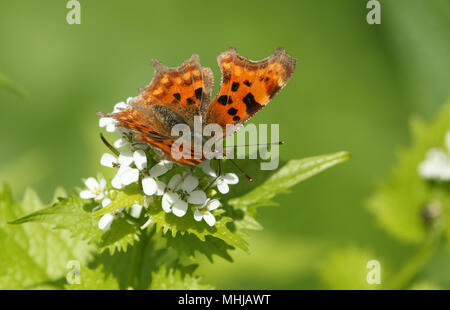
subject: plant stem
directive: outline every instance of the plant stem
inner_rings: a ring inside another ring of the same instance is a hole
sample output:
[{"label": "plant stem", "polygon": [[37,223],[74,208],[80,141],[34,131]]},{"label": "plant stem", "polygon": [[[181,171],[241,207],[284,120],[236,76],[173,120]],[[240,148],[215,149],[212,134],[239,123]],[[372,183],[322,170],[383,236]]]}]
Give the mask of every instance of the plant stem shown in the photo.
[{"label": "plant stem", "polygon": [[132,253],[130,265],[130,271],[128,275],[127,287],[133,289],[138,288],[139,279],[138,278],[142,264],[142,260],[145,253],[146,246],[148,245],[155,232],[155,227],[152,227],[149,232],[144,231],[138,243],[132,249]]},{"label": "plant stem", "polygon": [[392,290],[404,289],[411,281],[424,267],[435,254],[442,244],[443,240],[442,235],[443,237],[444,227],[438,224],[436,228],[435,226],[430,232],[427,238],[419,250],[403,267],[392,279],[390,283],[386,289],[394,289]]}]

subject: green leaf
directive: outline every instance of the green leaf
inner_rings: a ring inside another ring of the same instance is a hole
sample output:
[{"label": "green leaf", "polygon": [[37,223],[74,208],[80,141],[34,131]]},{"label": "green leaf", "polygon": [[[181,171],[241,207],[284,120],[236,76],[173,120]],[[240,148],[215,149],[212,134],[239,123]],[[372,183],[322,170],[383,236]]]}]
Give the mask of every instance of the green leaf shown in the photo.
[{"label": "green leaf", "polygon": [[186,274],[183,275],[181,271],[176,269],[167,269],[163,264],[157,272],[152,272],[152,280],[150,288],[152,290],[210,290],[215,288],[212,286],[200,283],[201,278]]},{"label": "green leaf", "polygon": [[296,160],[289,160],[282,168],[277,171],[257,187],[241,197],[230,199],[228,203],[237,208],[245,210],[250,215],[254,217],[256,214],[256,208],[262,206],[271,206],[277,204],[272,199],[278,194],[288,192],[289,188],[331,167],[348,160],[351,155],[347,152],[339,152],[337,153]]},{"label": "green leaf", "polygon": [[42,209],[11,222],[11,224],[21,224],[29,222],[38,222],[50,224],[56,229],[68,230],[73,238],[78,238],[89,242],[98,244],[101,251],[109,249],[113,254],[115,250],[125,251],[128,245],[132,244],[139,239],[139,232],[137,228],[123,219],[118,219],[114,221],[110,229],[105,232],[98,228],[98,218],[92,211],[98,204],[89,200],[83,200],[77,195],[73,195],[68,198],[59,198],[59,201],[50,207]]},{"label": "green leaf", "polygon": [[191,259],[180,257],[180,253],[167,244],[167,239],[156,233],[154,227],[143,231],[139,240],[126,252],[117,252],[112,255],[108,252],[104,252],[96,256],[90,266],[94,269],[102,265],[107,275],[113,275],[118,281],[120,289],[127,289],[131,288],[141,290],[149,288],[151,281],[151,273],[157,271],[161,265],[165,265],[169,269],[178,269],[183,274],[192,274],[198,265],[193,265]]},{"label": "green leaf", "polygon": [[103,234],[102,239],[100,243],[100,250],[108,249],[112,255],[116,250],[121,251],[126,251],[128,246],[133,244],[139,240],[140,231],[135,226],[124,219],[120,218],[115,220],[112,225],[110,229]]},{"label": "green leaf", "polygon": [[116,279],[110,275],[106,275],[101,267],[99,267],[93,270],[83,266],[81,266],[80,277],[80,283],[66,284],[65,287],[68,290],[118,290],[119,286]]},{"label": "green leaf", "polygon": [[205,237],[205,241],[202,241],[197,237],[193,234],[187,233],[183,235],[179,234],[174,237],[168,233],[163,235],[167,240],[167,246],[172,248],[176,250],[180,256],[185,255],[195,257],[197,253],[203,254],[207,257],[210,262],[213,262],[213,256],[216,255],[221,257],[231,262],[233,261],[228,251],[234,248],[221,239],[208,235]]},{"label": "green leaf", "polygon": [[[426,239],[427,231],[422,214],[425,207],[434,201],[439,201],[442,206],[444,216],[450,221],[450,201],[449,188],[444,185],[426,181],[421,178],[418,173],[418,166],[425,158],[425,154],[430,148],[437,147],[445,149],[444,143],[445,135],[450,129],[450,102],[448,102],[438,117],[428,125],[416,119],[411,122],[412,132],[412,146],[408,149],[402,150],[399,154],[398,165],[394,168],[390,177],[384,184],[380,185],[378,191],[368,202],[368,208],[376,217],[381,226],[395,237],[403,241],[413,243],[420,243]],[[446,235],[450,236],[449,228]]]},{"label": "green leaf", "polygon": [[75,195],[69,198],[59,198],[59,201],[50,207],[41,209],[11,222],[11,224],[21,224],[29,222],[38,222],[50,224],[56,229],[65,229],[70,231],[72,237],[82,239],[91,242],[100,240],[104,232],[98,228],[97,225],[98,220],[93,216],[92,209],[98,205],[91,201],[84,200]]},{"label": "green leaf", "polygon": [[182,217],[178,217],[171,213],[166,213],[158,206],[157,206],[150,209],[148,214],[151,221],[156,224],[156,228],[158,232],[166,233],[170,231],[172,236],[176,237],[178,233],[182,235],[190,233],[198,237],[201,241],[205,241],[207,235],[221,239],[230,245],[240,248],[245,251],[249,250],[247,244],[241,237],[234,233],[227,227],[227,223],[232,222],[231,218],[224,216],[220,216],[213,227],[208,226],[204,221],[198,222],[194,220],[192,210],[189,210],[187,214]]},{"label": "green leaf", "polygon": [[28,212],[32,212],[42,208],[42,204],[36,194],[32,190],[27,190],[23,202],[13,202],[11,192],[8,186],[3,185],[0,191],[0,249],[0,289],[49,289],[62,288],[60,279],[64,279],[68,270],[66,266],[68,261],[76,260],[85,265],[90,258],[93,248],[83,241],[71,238],[68,232],[52,230],[49,226],[39,223],[34,223],[27,225],[9,225],[8,221],[22,216]]},{"label": "green leaf", "polygon": [[142,191],[136,183],[125,188],[124,190],[118,191],[115,197],[113,197],[112,202],[107,206],[95,212],[95,216],[101,216],[107,213],[110,213],[125,207],[130,207],[135,204],[145,205],[145,199]]}]

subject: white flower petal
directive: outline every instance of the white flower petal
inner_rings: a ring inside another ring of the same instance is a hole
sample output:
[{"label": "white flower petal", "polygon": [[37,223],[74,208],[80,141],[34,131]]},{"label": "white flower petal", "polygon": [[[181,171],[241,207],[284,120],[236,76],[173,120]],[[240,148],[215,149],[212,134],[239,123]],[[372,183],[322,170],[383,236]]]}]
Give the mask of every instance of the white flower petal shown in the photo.
[{"label": "white flower petal", "polygon": [[191,175],[187,175],[189,176],[186,176],[182,184],[181,185],[181,189],[189,193],[191,192],[198,186],[199,182],[198,178],[195,177]]},{"label": "white flower petal", "polygon": [[450,165],[450,156],[448,155],[442,150],[438,148],[433,148],[428,151],[426,155],[426,159],[419,164],[418,171],[421,176],[426,179],[430,179],[445,180],[446,171]]},{"label": "white flower petal", "polygon": [[162,160],[150,169],[150,174],[152,177],[156,177],[160,176],[164,174],[172,168],[173,164],[172,162],[166,160]]},{"label": "white flower petal", "polygon": [[192,204],[203,204],[206,200],[207,198],[205,192],[200,190],[196,190],[196,191],[191,192],[188,197],[188,202]]},{"label": "white flower petal", "polygon": [[142,185],[144,193],[149,196],[153,195],[157,192],[158,188],[156,181],[151,177],[146,177],[142,179]]},{"label": "white flower petal", "polygon": [[107,125],[112,123],[113,119],[108,117],[101,117],[99,120],[99,127],[106,127]]},{"label": "white flower petal", "polygon": [[438,148],[432,148],[427,152],[426,157],[427,161],[431,161],[437,163],[445,162],[447,159],[447,154],[442,150]]},{"label": "white flower petal", "polygon": [[121,148],[129,144],[127,139],[123,138],[119,138],[121,139],[116,140],[113,145],[114,145],[115,148]]},{"label": "white flower petal", "polygon": [[160,181],[156,181],[157,188],[156,193],[157,196],[159,196],[163,195],[166,187],[166,184],[164,182]]},{"label": "white flower petal", "polygon": [[112,201],[111,199],[107,198],[106,198],[102,200],[102,206],[103,208],[110,204]]},{"label": "white flower petal", "polygon": [[118,162],[119,162],[121,166],[130,166],[133,161],[133,153],[131,150],[127,149],[123,151],[120,154],[118,158]]},{"label": "white flower petal", "polygon": [[111,183],[114,188],[118,189],[122,189],[123,186],[121,182],[119,177],[119,173],[117,173],[115,177],[112,179]]},{"label": "white flower petal", "polygon": [[139,170],[134,168],[127,168],[120,174],[119,178],[122,185],[126,185],[125,186],[135,182],[138,181],[139,177]]},{"label": "white flower petal", "polygon": [[227,183],[223,181],[217,183],[217,187],[220,193],[225,194],[229,192],[229,187]]},{"label": "white flower petal", "polygon": [[212,199],[207,202],[208,207],[208,211],[209,209],[210,211],[216,209],[220,206],[220,204],[219,200],[215,199]]},{"label": "white flower petal", "polygon": [[147,158],[145,152],[142,150],[136,150],[133,154],[133,159],[136,166],[139,170],[141,170],[147,167]]},{"label": "white flower petal", "polygon": [[169,170],[172,169],[173,165],[173,162],[169,160],[163,160],[160,162],[164,164],[163,165]]},{"label": "white flower petal", "polygon": [[114,132],[116,129],[115,122],[114,120],[112,121],[106,125],[106,131],[109,132]]},{"label": "white flower petal", "polygon": [[213,214],[209,212],[205,214],[204,213],[203,218],[208,225],[210,226],[214,226],[214,225],[216,221],[216,220]]},{"label": "white flower petal", "polygon": [[100,186],[100,185],[96,179],[92,177],[89,177],[85,182],[86,187],[93,192],[95,192]]},{"label": "white flower petal", "polygon": [[96,196],[92,191],[88,190],[84,190],[80,192],[80,198],[85,199],[90,199],[95,197]]},{"label": "white flower petal", "polygon": [[103,191],[105,189],[106,185],[106,179],[102,178],[101,180],[100,178],[99,186],[100,184],[100,189]]},{"label": "white flower petal", "polygon": [[166,173],[167,171],[166,167],[160,162],[155,165],[150,169],[149,174],[154,177],[158,177]]},{"label": "white flower petal", "polygon": [[116,127],[115,131],[114,131],[117,135],[122,136],[126,135],[124,134],[128,134],[131,132],[128,130],[120,127]]},{"label": "white flower petal", "polygon": [[203,217],[203,214],[198,210],[200,209],[195,209],[194,214],[194,219],[197,221],[201,221]]},{"label": "white flower petal", "polygon": [[124,102],[121,102],[117,103],[114,107],[113,113],[117,113],[121,111],[126,109],[127,108],[127,104]]},{"label": "white flower petal", "polygon": [[179,174],[175,174],[177,175],[172,176],[168,184],[168,188],[171,190],[177,190],[181,184],[182,176]]},{"label": "white flower petal", "polygon": [[149,173],[150,173],[151,176],[156,177],[160,176],[167,172],[167,171],[163,165],[157,164],[151,168]]},{"label": "white flower petal", "polygon": [[105,193],[101,192],[97,194],[94,198],[96,201],[101,200],[103,199],[105,195],[103,194]]},{"label": "white flower petal", "polygon": [[187,211],[188,207],[188,203],[180,199],[178,199],[174,204],[172,207],[172,210],[173,214],[179,217],[181,217],[185,215]]},{"label": "white flower petal", "polygon": [[100,218],[100,219],[98,223],[98,228],[105,231],[109,229],[114,219],[114,217],[112,214],[108,213],[104,215]]},{"label": "white flower petal", "polygon": [[138,204],[133,204],[131,207],[130,211],[130,215],[135,218],[139,218],[142,210],[143,206]]},{"label": "white flower petal", "polygon": [[231,184],[237,184],[239,181],[239,179],[237,175],[233,173],[226,173],[223,177],[223,179],[226,183]]},{"label": "white flower petal", "polygon": [[175,193],[169,192],[163,195],[162,202],[162,207],[165,212],[168,213],[172,212],[172,207],[175,202],[179,200],[179,196]]},{"label": "white flower petal", "polygon": [[442,172],[441,170],[441,180],[445,181],[449,181],[450,179],[450,163],[449,166],[448,164],[446,168],[445,166],[445,170],[444,168]]},{"label": "white flower petal", "polygon": [[198,165],[198,167],[200,167],[204,173],[213,177],[216,177],[217,175],[214,169],[212,168],[211,167],[211,161],[209,160],[205,160],[205,161]]}]

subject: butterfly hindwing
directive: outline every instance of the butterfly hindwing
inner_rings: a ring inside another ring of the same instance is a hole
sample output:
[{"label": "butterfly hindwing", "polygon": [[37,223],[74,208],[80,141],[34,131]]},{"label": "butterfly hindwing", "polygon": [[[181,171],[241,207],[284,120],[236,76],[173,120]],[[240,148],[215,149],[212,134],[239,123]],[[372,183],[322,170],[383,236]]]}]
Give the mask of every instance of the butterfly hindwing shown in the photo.
[{"label": "butterfly hindwing", "polygon": [[201,154],[197,154],[193,148],[189,149],[184,147],[184,145],[178,140],[170,139],[158,140],[145,135],[138,135],[136,138],[136,142],[145,143],[150,145],[162,151],[163,155],[160,159],[165,159],[178,162],[180,164],[190,166],[195,166],[201,163],[205,159]]},{"label": "butterfly hindwing", "polygon": [[151,60],[155,70],[152,82],[142,90],[138,97],[134,99],[134,106],[145,107],[153,109],[159,109],[154,106],[161,106],[165,107],[154,111],[158,117],[161,111],[167,112],[169,108],[173,112],[174,118],[180,119],[191,127],[193,123],[194,116],[200,114],[201,106],[210,101],[213,77],[210,68],[202,68],[198,54],[191,57],[180,66],[175,68],[169,68],[156,60]]}]

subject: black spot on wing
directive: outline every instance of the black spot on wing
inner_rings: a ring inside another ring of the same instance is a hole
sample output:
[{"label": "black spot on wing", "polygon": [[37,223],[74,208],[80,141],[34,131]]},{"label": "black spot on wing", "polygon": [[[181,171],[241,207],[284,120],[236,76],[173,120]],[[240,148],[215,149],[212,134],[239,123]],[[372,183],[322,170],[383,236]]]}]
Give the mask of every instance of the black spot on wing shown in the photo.
[{"label": "black spot on wing", "polygon": [[260,109],[262,108],[262,105],[255,101],[255,99],[252,93],[250,92],[243,98],[243,102],[244,102],[246,106],[246,110],[247,114],[251,115],[255,113]]},{"label": "black spot on wing", "polygon": [[245,79],[244,84],[249,87],[251,86],[251,83],[247,80],[246,81]]},{"label": "black spot on wing", "polygon": [[230,108],[229,110],[228,108],[228,114],[231,115],[237,115],[235,114],[239,111],[238,110],[234,108]]},{"label": "black spot on wing", "polygon": [[181,98],[181,97],[180,93],[176,93],[172,95],[179,101]]},{"label": "black spot on wing", "polygon": [[238,120],[239,122],[240,118],[239,116],[235,116],[234,115],[233,120],[237,122]]},{"label": "black spot on wing", "polygon": [[187,104],[190,105],[195,104],[195,101],[191,98],[190,97],[186,99]]},{"label": "black spot on wing", "polygon": [[228,96],[227,95],[223,95],[221,96],[216,100],[221,104],[224,105],[227,105],[228,100]]},{"label": "black spot on wing", "polygon": [[235,92],[239,89],[240,84],[237,82],[233,82],[232,85],[231,89],[234,93]]},{"label": "black spot on wing", "polygon": [[197,88],[195,91],[195,97],[200,100],[202,96],[203,89],[201,88]]}]

